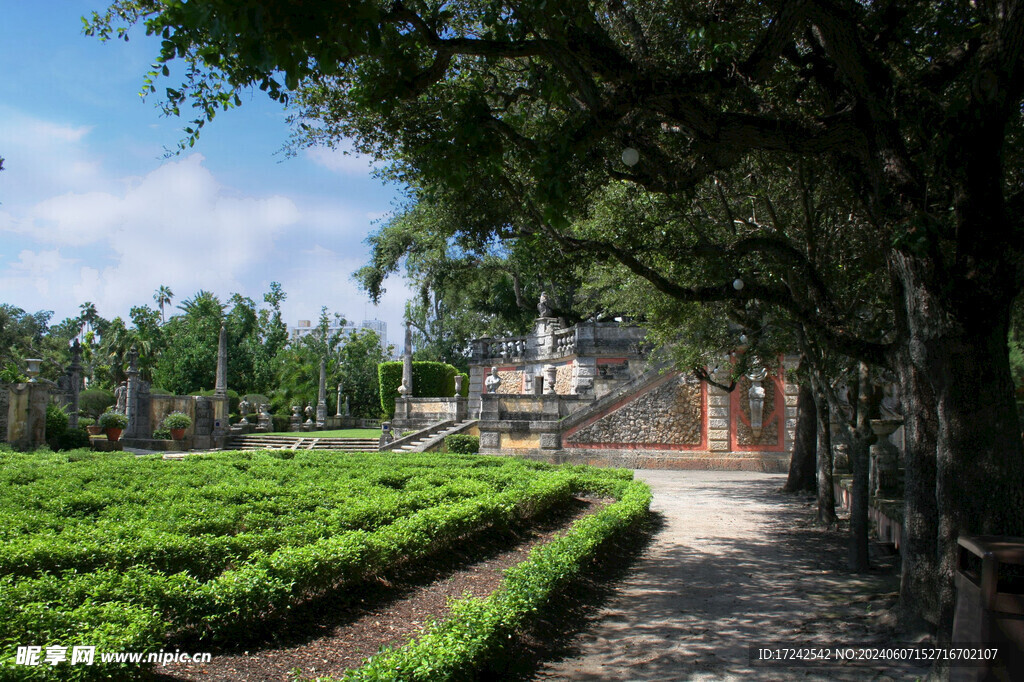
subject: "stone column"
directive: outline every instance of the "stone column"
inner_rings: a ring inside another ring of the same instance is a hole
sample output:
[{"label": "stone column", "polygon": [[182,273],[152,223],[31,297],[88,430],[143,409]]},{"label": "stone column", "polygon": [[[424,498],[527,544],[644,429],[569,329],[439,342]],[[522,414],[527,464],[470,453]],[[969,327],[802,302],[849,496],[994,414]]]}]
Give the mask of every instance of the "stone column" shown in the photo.
[{"label": "stone column", "polygon": [[223,447],[226,443],[226,437],[229,431],[229,402],[227,394],[228,387],[227,376],[228,371],[227,340],[226,327],[222,321],[219,336],[216,379],[213,404],[213,426],[211,435],[214,447]]},{"label": "stone column", "polygon": [[[707,383],[708,425],[708,450],[712,452],[728,452],[730,448],[730,392],[713,385]],[[711,376],[719,383],[728,382],[729,369],[720,369]],[[728,361],[723,358],[723,365]]]},{"label": "stone column", "polygon": [[125,413],[128,419],[128,424],[124,434],[125,439],[142,437],[138,434],[138,410],[136,405],[138,393],[139,372],[137,366],[138,352],[136,347],[132,346],[129,352],[129,364],[126,372],[127,380],[126,407]]},{"label": "stone column", "polygon": [[9,385],[9,401],[7,417],[7,442],[16,449],[24,451],[32,450],[45,444],[46,409],[49,399],[49,388],[45,383],[31,382]]},{"label": "stone column", "polygon": [[411,322],[406,322],[405,345],[403,359],[402,385],[405,390],[404,392],[400,391],[404,397],[412,397],[413,393],[412,362],[412,335]]},{"label": "stone column", "polygon": [[219,334],[217,362],[215,385],[215,397],[227,397],[227,338],[225,325],[222,323]]},{"label": "stone column", "polygon": [[339,383],[337,387],[336,417],[343,417],[342,408],[342,383]]},{"label": "stone column", "polygon": [[82,365],[81,362],[81,348],[79,340],[76,338],[72,346],[72,359],[68,371],[70,382],[69,428],[74,429],[78,428],[79,410],[79,401]]},{"label": "stone column", "polygon": [[318,397],[318,401],[316,411],[316,428],[321,430],[324,426],[327,414],[326,391],[326,358],[321,358],[319,378]]}]

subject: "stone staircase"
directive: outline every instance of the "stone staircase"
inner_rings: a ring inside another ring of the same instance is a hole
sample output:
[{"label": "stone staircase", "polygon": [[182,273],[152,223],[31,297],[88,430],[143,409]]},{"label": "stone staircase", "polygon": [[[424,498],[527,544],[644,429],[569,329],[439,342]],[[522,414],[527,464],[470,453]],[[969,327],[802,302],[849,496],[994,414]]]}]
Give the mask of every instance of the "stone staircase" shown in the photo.
[{"label": "stone staircase", "polygon": [[256,434],[234,435],[228,440],[227,449],[232,450],[279,450],[283,449],[296,450],[330,450],[346,452],[376,452],[378,448],[378,439],[340,438],[317,438],[314,432],[306,436],[284,436]]},{"label": "stone staircase", "polygon": [[396,452],[423,452],[428,450],[442,442],[446,436],[462,432],[475,425],[478,421],[474,419],[455,423],[448,421],[440,423],[394,442],[389,449]]}]

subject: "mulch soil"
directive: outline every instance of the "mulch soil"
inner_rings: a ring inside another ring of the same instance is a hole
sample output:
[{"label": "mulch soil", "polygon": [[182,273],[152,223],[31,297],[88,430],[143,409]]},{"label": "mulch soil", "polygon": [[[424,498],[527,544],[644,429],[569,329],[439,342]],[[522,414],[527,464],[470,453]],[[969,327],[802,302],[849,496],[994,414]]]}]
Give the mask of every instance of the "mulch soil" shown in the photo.
[{"label": "mulch soil", "polygon": [[525,560],[531,549],[550,540],[557,533],[563,532],[576,520],[597,511],[610,501],[580,498],[529,525],[508,531],[488,530],[424,562],[390,571],[362,584],[319,597],[291,611],[286,620],[280,618],[245,636],[245,641],[215,647],[199,641],[174,642],[164,651],[212,652],[210,664],[172,664],[153,666],[153,680],[198,680],[242,682],[290,681],[328,675],[341,677],[345,671],[358,666],[382,647],[405,644],[429,619],[443,618],[447,613],[449,600],[467,595],[478,597],[489,595],[502,582],[504,570]]}]

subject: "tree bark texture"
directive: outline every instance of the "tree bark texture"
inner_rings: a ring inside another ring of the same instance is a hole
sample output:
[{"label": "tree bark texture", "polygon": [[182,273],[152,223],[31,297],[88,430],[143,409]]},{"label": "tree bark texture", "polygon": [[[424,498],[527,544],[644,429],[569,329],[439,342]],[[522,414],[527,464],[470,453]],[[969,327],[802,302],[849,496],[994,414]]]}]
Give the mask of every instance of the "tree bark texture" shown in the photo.
[{"label": "tree bark texture", "polygon": [[875,438],[868,421],[875,416],[880,398],[871,385],[868,364],[860,362],[858,373],[858,385],[855,424],[850,444],[850,458],[853,476],[850,517],[850,538],[848,564],[850,569],[859,572],[864,572],[870,569],[869,554],[869,449]]},{"label": "tree bark texture", "polygon": [[[1009,368],[1007,337],[1011,296],[1002,290],[1011,280],[1001,285],[997,267],[994,274],[977,274],[980,283],[960,281],[956,288],[944,288],[929,280],[929,265],[913,257],[897,256],[893,263],[904,292],[901,301],[909,335],[909,368],[901,368],[901,377],[911,377],[905,385],[908,413],[921,412],[933,397],[938,424],[935,433],[935,492],[938,524],[937,543],[937,566],[938,624],[941,632],[950,632],[955,602],[953,580],[956,558],[956,540],[961,533],[1024,536],[1024,457]],[[927,484],[928,463],[920,453],[914,457],[915,475],[923,475],[922,481],[913,481],[912,487]],[[916,488],[911,496],[926,516],[913,521],[927,523],[926,494]],[[920,432],[910,435],[916,447],[928,441]],[[915,381],[909,373],[919,370],[927,382]],[[927,433],[926,425],[918,430]]]},{"label": "tree bark texture", "polygon": [[804,381],[800,387],[798,397],[797,422],[794,434],[794,445],[787,482],[783,488],[784,492],[792,493],[804,491],[813,493],[816,489],[816,464],[817,414],[813,392],[808,381]]},{"label": "tree bark texture", "polygon": [[838,520],[835,509],[835,495],[833,485],[833,459],[831,445],[830,422],[830,415],[828,403],[821,386],[821,380],[812,375],[812,390],[814,394],[817,417],[817,441],[816,446],[818,521],[829,527],[835,526]]},{"label": "tree bark texture", "polygon": [[[899,613],[900,629],[908,633],[915,633],[930,629],[939,624],[938,537],[938,512],[936,494],[936,434],[938,426],[934,398],[930,384],[917,367],[906,357],[896,364],[903,395],[904,431],[906,439],[905,458],[904,513],[901,552],[901,579]],[[953,594],[946,594],[942,600],[949,602],[953,600]]]}]

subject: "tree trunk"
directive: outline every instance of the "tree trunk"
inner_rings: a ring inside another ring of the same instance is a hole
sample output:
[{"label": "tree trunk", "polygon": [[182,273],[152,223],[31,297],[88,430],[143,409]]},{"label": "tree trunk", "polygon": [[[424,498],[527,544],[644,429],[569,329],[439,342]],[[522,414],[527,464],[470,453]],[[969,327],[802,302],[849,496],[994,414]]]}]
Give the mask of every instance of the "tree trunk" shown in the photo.
[{"label": "tree trunk", "polygon": [[870,370],[866,363],[860,362],[858,369],[858,384],[855,428],[851,439],[850,450],[853,479],[850,522],[851,526],[851,534],[849,556],[849,565],[852,571],[864,572],[870,569],[869,552],[870,535],[869,512],[870,493],[869,486],[869,449],[876,439],[870,424],[871,420],[879,417],[879,407],[882,397],[880,390],[871,384]]},{"label": "tree trunk", "polygon": [[[938,517],[936,495],[936,432],[938,427],[934,399],[929,382],[909,359],[909,354],[902,354],[896,366],[902,390],[902,402],[906,440],[905,463],[904,510],[901,552],[901,578],[899,616],[900,629],[907,633],[922,633],[939,623],[938,547]],[[945,599],[950,602],[953,596],[947,595]]]},{"label": "tree trunk", "polygon": [[794,434],[794,444],[788,478],[783,491],[789,493],[805,491],[812,492],[816,489],[815,471],[816,467],[815,455],[816,449],[817,412],[815,406],[814,395],[809,383],[805,381],[800,386],[798,397],[797,421]]},{"label": "tree trunk", "polygon": [[[938,514],[938,616],[940,632],[949,633],[955,601],[953,585],[957,538],[961,533],[1024,536],[1024,455],[1012,387],[1007,342],[1013,278],[995,265],[987,270],[958,273],[955,284],[930,282],[928,263],[898,253],[894,258],[895,271],[905,291],[900,304],[905,306],[911,361],[926,376],[934,394],[938,427],[936,433],[936,495]],[[918,385],[911,384],[910,411],[928,403],[928,398]]]},{"label": "tree trunk", "polygon": [[835,526],[838,520],[835,509],[835,496],[833,486],[833,460],[831,447],[830,418],[828,403],[821,385],[821,381],[812,370],[812,387],[817,415],[817,442],[816,446],[818,517],[819,522],[829,527]]}]

